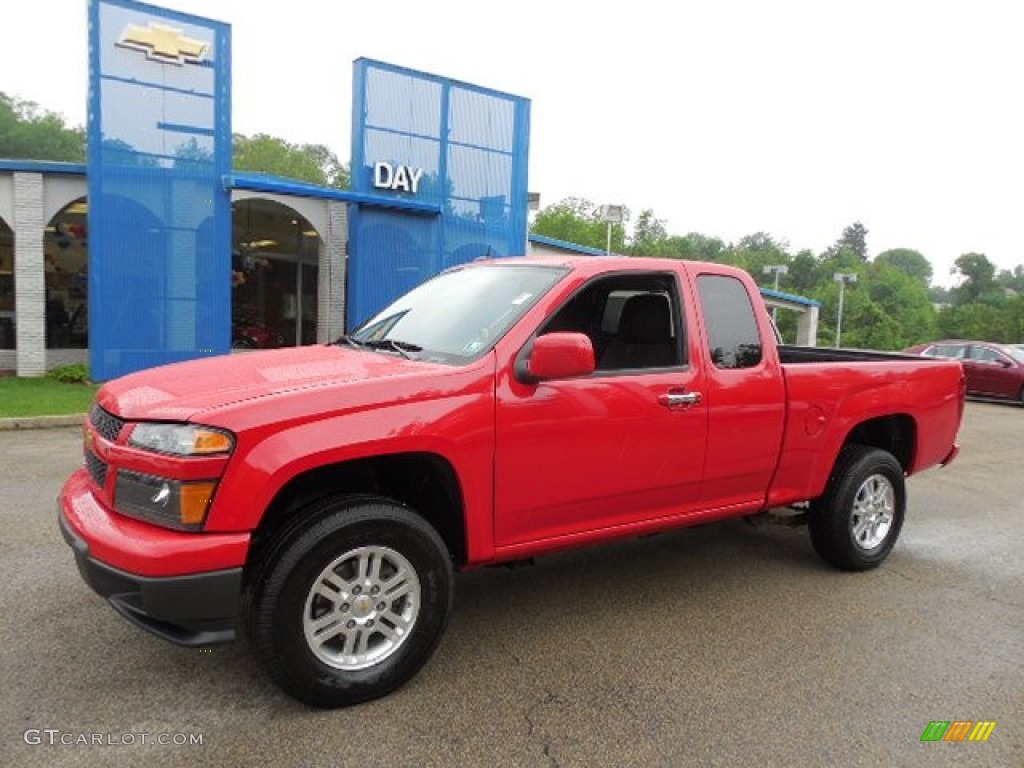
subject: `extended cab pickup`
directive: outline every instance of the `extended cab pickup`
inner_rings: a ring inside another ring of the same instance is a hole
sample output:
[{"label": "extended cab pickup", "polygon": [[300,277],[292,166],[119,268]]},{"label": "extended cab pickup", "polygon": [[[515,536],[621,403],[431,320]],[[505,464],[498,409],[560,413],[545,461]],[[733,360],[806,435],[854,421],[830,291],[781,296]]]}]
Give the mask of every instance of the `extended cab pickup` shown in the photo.
[{"label": "extended cab pickup", "polygon": [[453,571],[801,504],[814,548],[830,564],[853,572],[877,566],[892,550],[905,516],[905,477],[955,458],[964,397],[963,371],[956,361],[856,351],[779,346],[756,285],[746,272],[710,263],[625,258],[484,260],[447,271],[418,287],[347,336],[329,345],[233,355],[143,371],[105,384],[84,426],[84,466],[67,480],[59,499],[59,523],[86,581],[130,621],[179,644],[202,645],[231,639],[241,627],[269,675],[288,693],[314,706],[341,706],[384,695],[409,679],[425,664],[443,635],[453,601]]}]

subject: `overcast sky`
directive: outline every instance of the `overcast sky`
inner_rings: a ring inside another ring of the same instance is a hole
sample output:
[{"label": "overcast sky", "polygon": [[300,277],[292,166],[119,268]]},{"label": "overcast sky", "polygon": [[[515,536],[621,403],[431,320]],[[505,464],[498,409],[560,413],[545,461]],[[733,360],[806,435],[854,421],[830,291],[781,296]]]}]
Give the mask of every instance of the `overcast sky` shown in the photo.
[{"label": "overcast sky", "polygon": [[[953,260],[966,251],[984,252],[1000,269],[1024,263],[1021,229],[1024,198],[1024,6],[1014,0],[851,0],[561,1],[538,2],[333,0],[163,0],[163,6],[231,23],[233,39],[233,129],[244,134],[266,132],[292,141],[328,144],[346,162],[350,155],[351,62],[361,55],[486,86],[532,99],[530,189],[542,194],[542,207],[568,196],[653,210],[673,235],[696,231],[730,241],[763,230],[799,249],[822,251],[855,219],[867,226],[870,254],[897,247],[917,248],[934,264],[936,281],[947,284]],[[7,1],[0,11],[0,90],[38,103],[84,124],[87,83],[86,0]]]}]

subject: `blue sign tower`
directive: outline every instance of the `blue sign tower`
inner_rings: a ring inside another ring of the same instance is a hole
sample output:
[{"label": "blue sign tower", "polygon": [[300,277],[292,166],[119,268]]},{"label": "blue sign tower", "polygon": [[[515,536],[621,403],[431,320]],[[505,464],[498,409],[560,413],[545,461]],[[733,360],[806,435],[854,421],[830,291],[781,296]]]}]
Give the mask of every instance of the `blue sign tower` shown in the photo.
[{"label": "blue sign tower", "polygon": [[128,0],[89,0],[90,83],[88,133],[88,177],[90,252],[94,255],[89,274],[89,327],[91,376],[97,380],[109,379],[138,369],[230,351],[230,199],[222,178],[231,171],[230,74],[230,27],[225,24]]},{"label": "blue sign tower", "polygon": [[[353,204],[349,229],[348,326],[353,327],[426,278],[447,267],[480,258],[525,254],[527,222],[527,189],[530,101],[521,97],[368,59],[357,59],[354,65],[351,169],[353,192],[384,198],[379,202]],[[387,207],[387,199],[424,203],[432,210],[419,213]]]}]

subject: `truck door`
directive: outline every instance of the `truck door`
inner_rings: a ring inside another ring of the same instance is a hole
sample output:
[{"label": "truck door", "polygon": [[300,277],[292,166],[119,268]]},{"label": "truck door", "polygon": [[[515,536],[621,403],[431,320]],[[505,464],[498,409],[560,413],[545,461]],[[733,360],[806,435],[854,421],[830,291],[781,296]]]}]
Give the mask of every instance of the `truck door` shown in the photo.
[{"label": "truck door", "polygon": [[786,410],[786,393],[782,372],[766,312],[756,312],[748,287],[736,277],[719,274],[699,274],[695,280],[708,344],[704,352],[707,370],[708,441],[702,499],[705,507],[746,506],[763,502],[781,450]]},{"label": "truck door", "polygon": [[499,547],[581,533],[598,534],[605,529],[698,508],[708,424],[700,366],[691,365],[690,336],[683,318],[694,312],[683,304],[675,272],[610,274],[593,279],[574,294],[537,330],[537,336],[556,331],[572,331],[589,335],[595,349],[596,371],[589,377],[525,384],[517,380],[510,370],[499,376],[496,421],[495,508],[495,541]]}]

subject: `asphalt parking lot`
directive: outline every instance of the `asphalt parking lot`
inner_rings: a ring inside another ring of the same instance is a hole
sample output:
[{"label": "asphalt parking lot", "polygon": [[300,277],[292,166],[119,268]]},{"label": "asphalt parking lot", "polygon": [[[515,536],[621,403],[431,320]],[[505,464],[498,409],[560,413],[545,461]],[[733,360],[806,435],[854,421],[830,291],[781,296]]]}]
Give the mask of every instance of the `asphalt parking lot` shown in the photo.
[{"label": "asphalt parking lot", "polygon": [[[62,481],[81,459],[77,429],[0,432],[0,671],[3,683],[0,766],[258,765],[417,766],[1023,766],[1024,747],[1024,408],[971,402],[961,437],[963,453],[952,466],[911,479],[908,518],[895,552],[878,571],[842,574],[826,567],[812,552],[805,530],[728,522],[546,558],[526,570],[486,569],[459,576],[454,619],[436,657],[412,683],[384,700],[341,711],[313,711],[290,700],[266,680],[241,643],[202,652],[172,646],[129,625],[86,588],[55,525],[54,498]],[[921,743],[921,735],[932,720],[997,721],[988,742]]]}]

